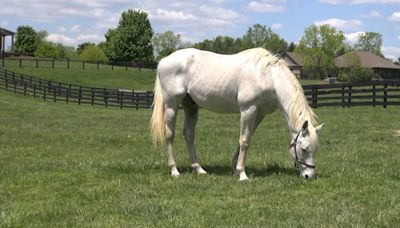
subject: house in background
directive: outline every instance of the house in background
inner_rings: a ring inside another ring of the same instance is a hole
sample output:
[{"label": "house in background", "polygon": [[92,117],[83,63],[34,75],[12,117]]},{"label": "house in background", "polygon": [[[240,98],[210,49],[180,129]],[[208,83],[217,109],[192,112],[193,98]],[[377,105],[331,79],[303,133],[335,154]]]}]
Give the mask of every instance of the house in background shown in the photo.
[{"label": "house in background", "polygon": [[14,40],[15,32],[10,31],[6,29],[0,27],[0,57],[3,57],[5,54],[5,40],[7,36],[11,36],[11,48],[13,48],[14,44]]},{"label": "house in background", "polygon": [[293,52],[286,52],[282,57],[287,64],[291,70],[296,76],[296,77],[300,78],[302,74],[302,70],[304,63],[303,55],[302,57],[300,54]]},{"label": "house in background", "polygon": [[345,68],[349,66],[349,60],[348,55],[354,55],[359,57],[359,63],[362,68],[372,69],[374,73],[377,78],[386,79],[392,79],[400,80],[400,66],[393,63],[389,60],[374,54],[370,52],[362,51],[352,51],[336,58],[335,61],[336,66],[340,68]]},{"label": "house in background", "polygon": [[[392,79],[400,80],[400,66],[393,63],[389,60],[374,54],[370,52],[362,51],[353,51],[340,56],[335,59],[335,63],[336,67],[341,68],[347,68],[351,65],[349,55],[357,56],[359,60],[358,62],[362,68],[372,69],[377,78],[381,79],[385,79],[394,80]],[[285,61],[293,73],[299,78],[304,77],[304,73],[303,69],[304,65],[304,58],[300,54],[292,52],[287,52],[282,57]],[[337,74],[337,70],[332,70],[332,74],[333,76]]]}]

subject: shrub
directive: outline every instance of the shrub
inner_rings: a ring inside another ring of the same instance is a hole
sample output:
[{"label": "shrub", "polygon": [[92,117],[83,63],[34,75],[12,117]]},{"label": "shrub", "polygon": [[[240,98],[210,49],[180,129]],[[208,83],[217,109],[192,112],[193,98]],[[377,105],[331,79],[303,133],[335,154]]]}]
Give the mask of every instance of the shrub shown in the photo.
[{"label": "shrub", "polygon": [[373,78],[374,74],[372,70],[367,68],[363,68],[358,66],[354,66],[347,69],[339,71],[338,80],[340,81],[359,82],[365,81],[369,81]]}]

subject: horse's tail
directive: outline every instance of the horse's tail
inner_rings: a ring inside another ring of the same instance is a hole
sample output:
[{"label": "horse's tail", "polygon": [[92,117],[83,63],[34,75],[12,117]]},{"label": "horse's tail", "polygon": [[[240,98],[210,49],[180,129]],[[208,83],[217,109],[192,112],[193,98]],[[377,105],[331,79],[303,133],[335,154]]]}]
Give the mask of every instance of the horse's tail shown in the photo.
[{"label": "horse's tail", "polygon": [[154,88],[153,110],[151,121],[150,130],[154,145],[156,145],[159,143],[163,145],[165,142],[165,133],[166,125],[164,115],[164,106],[163,97],[161,89],[162,89],[160,83],[158,75],[157,75]]}]

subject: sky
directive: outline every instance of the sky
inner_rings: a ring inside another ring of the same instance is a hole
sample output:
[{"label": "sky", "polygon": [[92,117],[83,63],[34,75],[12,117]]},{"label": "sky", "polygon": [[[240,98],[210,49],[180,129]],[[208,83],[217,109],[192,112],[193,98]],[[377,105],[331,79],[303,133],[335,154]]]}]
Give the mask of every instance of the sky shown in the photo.
[{"label": "sky", "polygon": [[[49,33],[48,40],[74,46],[84,42],[92,42],[97,43],[105,40],[104,35],[109,29],[117,26],[122,12],[131,9],[144,11],[148,13],[154,32],[164,32],[170,30],[181,35],[184,41],[188,41],[192,43],[214,38],[219,35],[226,35],[234,37],[241,37],[249,27],[257,23],[270,27],[288,42],[298,42],[304,34],[304,29],[314,24],[318,25],[329,24],[344,32],[348,43],[354,43],[358,35],[364,32],[380,32],[383,36],[383,44],[382,51],[385,56],[396,60],[400,55],[400,0],[257,0],[253,1],[235,0],[177,0],[173,1],[161,0],[70,0],[66,1],[56,0],[0,0],[0,27],[15,31],[19,25],[29,25],[37,31],[45,30]],[[6,44],[11,45],[9,37]]]}]

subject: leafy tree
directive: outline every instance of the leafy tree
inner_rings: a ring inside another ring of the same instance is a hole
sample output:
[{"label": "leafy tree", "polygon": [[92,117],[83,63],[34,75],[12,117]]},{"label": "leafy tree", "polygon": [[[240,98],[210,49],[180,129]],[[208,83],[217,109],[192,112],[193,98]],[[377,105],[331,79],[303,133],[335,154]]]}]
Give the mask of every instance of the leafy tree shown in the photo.
[{"label": "leafy tree", "polygon": [[65,48],[65,58],[71,60],[78,60],[78,55],[76,50],[75,47],[67,46]]},{"label": "leafy tree", "polygon": [[95,62],[97,61],[104,62],[108,60],[103,50],[97,46],[95,45],[89,45],[83,50],[79,56],[79,59],[83,61],[91,61]]},{"label": "leafy tree", "polygon": [[395,64],[400,65],[400,57],[398,57],[397,62],[396,60]]},{"label": "leafy tree", "polygon": [[55,46],[52,42],[45,41],[41,41],[35,51],[35,57],[44,58],[49,58],[56,59],[58,56],[58,51]]},{"label": "leafy tree", "polygon": [[291,42],[288,47],[287,50],[289,52],[294,52],[294,50],[295,50],[297,45],[295,43]]},{"label": "leafy tree", "polygon": [[275,54],[282,54],[286,52],[288,46],[286,41],[283,39],[270,28],[264,25],[256,24],[251,27],[249,27],[246,33],[242,38],[241,46],[240,50],[244,50],[249,48],[262,47],[270,51]]},{"label": "leafy tree", "polygon": [[38,47],[38,46],[42,41],[46,41],[46,37],[48,36],[48,32],[44,30],[43,30],[36,32],[35,41],[35,46]]},{"label": "leafy tree", "polygon": [[110,29],[105,36],[106,38],[106,56],[113,61],[139,61],[143,60],[148,61],[153,59],[153,49],[151,41],[153,34],[152,28],[146,12],[133,10],[128,10],[127,12],[123,12],[119,21],[118,27],[114,29]]},{"label": "leafy tree", "polygon": [[86,47],[95,45],[94,43],[88,42],[84,42],[86,43],[82,43],[77,46],[77,53],[79,56]]},{"label": "leafy tree", "polygon": [[382,56],[383,56],[381,52],[382,42],[382,36],[380,33],[372,32],[367,32],[362,34],[361,33],[358,37],[358,40],[356,44],[355,43],[355,47],[357,50],[368,51],[377,55]]},{"label": "leafy tree", "polygon": [[249,27],[246,33],[243,37],[243,47],[241,47],[245,49],[257,47],[263,47],[265,42],[265,40],[269,38],[273,32],[269,27],[268,29],[265,25],[257,24],[256,24],[251,27]]},{"label": "leafy tree", "polygon": [[275,54],[278,54],[282,56],[287,50],[288,49],[288,45],[287,42],[278,35],[276,33],[272,33],[264,42],[265,42],[263,46],[266,49]]},{"label": "leafy tree", "polygon": [[316,26],[317,25],[312,25],[304,30],[305,32],[299,43],[299,44],[295,51],[300,54],[304,57],[305,71],[310,74],[311,78],[324,78],[330,75],[330,69],[333,69],[335,67],[334,63],[334,59],[343,47],[345,38],[343,32],[335,30],[337,29],[328,25]]},{"label": "leafy tree", "polygon": [[222,54],[231,54],[239,52],[240,48],[238,40],[228,36],[218,36],[212,40],[207,39],[199,43],[193,45],[193,47],[197,48],[201,50],[205,50],[214,52]]},{"label": "leafy tree", "polygon": [[157,57],[157,59],[160,59],[168,55],[179,48],[180,47],[182,43],[181,36],[171,31],[167,31],[162,33],[157,33],[153,36],[152,40],[152,44],[154,49],[154,52]]},{"label": "leafy tree", "polygon": [[22,54],[26,54],[31,55],[35,53],[36,47],[35,41],[36,39],[36,33],[34,29],[32,27],[28,26],[19,26],[17,29],[16,39],[15,44],[15,49],[16,53]]}]

